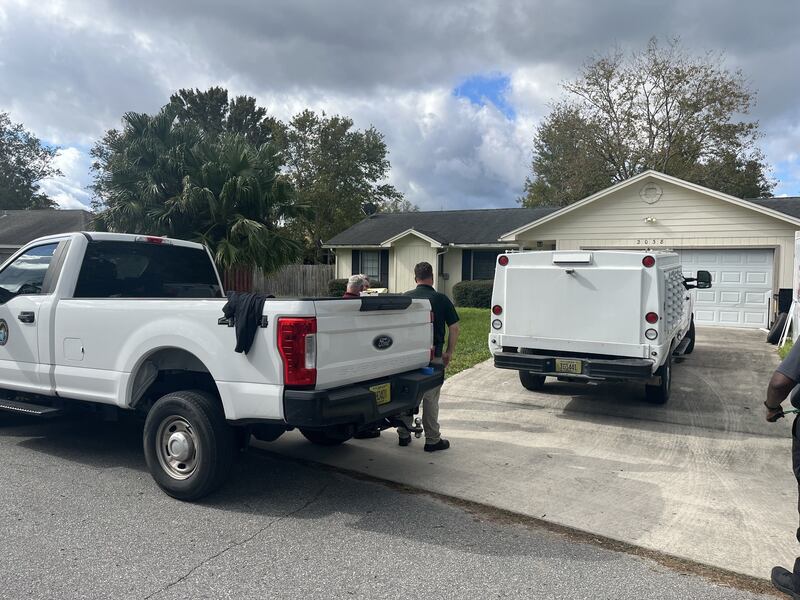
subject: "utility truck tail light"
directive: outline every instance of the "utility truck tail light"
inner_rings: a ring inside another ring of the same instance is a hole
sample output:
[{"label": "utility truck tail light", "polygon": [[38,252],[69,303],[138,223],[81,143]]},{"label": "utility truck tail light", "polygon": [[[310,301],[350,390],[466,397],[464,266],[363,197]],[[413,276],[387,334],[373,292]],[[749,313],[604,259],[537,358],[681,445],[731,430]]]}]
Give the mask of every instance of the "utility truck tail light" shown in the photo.
[{"label": "utility truck tail light", "polygon": [[645,317],[645,320],[650,324],[654,324],[658,322],[659,318],[658,314],[654,312],[648,312]]},{"label": "utility truck tail light", "polygon": [[642,263],[644,267],[649,268],[653,267],[655,264],[655,259],[653,256],[647,255],[642,259]]},{"label": "utility truck tail light", "polygon": [[506,266],[509,262],[509,257],[505,255],[501,255],[498,259],[498,264],[501,266]]},{"label": "utility truck tail light", "polygon": [[284,368],[284,385],[289,386],[312,386],[316,384],[317,373],[316,368],[316,339],[317,325],[316,318],[279,318],[277,327],[278,345]]},{"label": "utility truck tail light", "polygon": [[501,315],[503,311],[502,307],[499,305],[494,305],[492,308],[492,313],[497,316]]}]

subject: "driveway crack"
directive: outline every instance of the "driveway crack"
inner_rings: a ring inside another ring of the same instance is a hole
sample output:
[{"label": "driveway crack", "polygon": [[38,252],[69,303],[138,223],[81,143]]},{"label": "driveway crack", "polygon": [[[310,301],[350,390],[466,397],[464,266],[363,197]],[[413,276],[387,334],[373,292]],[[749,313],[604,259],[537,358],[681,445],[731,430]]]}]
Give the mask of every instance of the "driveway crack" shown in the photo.
[{"label": "driveway crack", "polygon": [[181,576],[173,581],[146,596],[143,600],[148,600],[167,591],[183,582],[198,570],[230,551],[246,544],[254,539],[278,523],[286,519],[296,515],[307,509],[318,501],[330,485],[325,484],[308,500],[300,507],[272,520],[251,535],[241,540],[232,542],[227,546],[216,553],[204,559]]}]

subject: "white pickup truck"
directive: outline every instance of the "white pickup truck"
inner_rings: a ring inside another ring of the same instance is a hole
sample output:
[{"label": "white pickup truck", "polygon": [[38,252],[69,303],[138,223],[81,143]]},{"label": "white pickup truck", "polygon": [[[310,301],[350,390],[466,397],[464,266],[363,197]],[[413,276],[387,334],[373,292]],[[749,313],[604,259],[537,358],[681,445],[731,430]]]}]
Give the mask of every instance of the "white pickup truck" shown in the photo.
[{"label": "white pickup truck", "polygon": [[670,396],[673,354],[691,354],[695,340],[692,288],[711,288],[711,275],[706,271],[699,271],[694,279],[682,275],[679,255],[671,252],[605,251],[541,251],[503,254],[499,256],[494,282],[489,346],[497,368],[518,370],[522,385],[529,390],[541,389],[548,375],[563,380],[584,382],[636,380],[646,383],[646,397],[650,402],[664,404]]},{"label": "white pickup truck", "polygon": [[39,239],[22,248],[0,267],[0,410],[48,417],[72,410],[135,411],[145,416],[143,442],[146,461],[156,482],[167,494],[186,501],[199,498],[223,484],[237,449],[253,436],[269,442],[295,426],[313,443],[328,445],[341,443],[358,433],[400,425],[395,416],[418,408],[423,392],[443,382],[443,371],[429,367],[432,350],[431,309],[427,301],[387,295],[348,300],[331,298],[267,299],[257,324],[255,339],[248,353],[236,353],[236,327],[222,312],[226,299],[210,254],[203,245],[158,237],[103,233],[75,233]]}]

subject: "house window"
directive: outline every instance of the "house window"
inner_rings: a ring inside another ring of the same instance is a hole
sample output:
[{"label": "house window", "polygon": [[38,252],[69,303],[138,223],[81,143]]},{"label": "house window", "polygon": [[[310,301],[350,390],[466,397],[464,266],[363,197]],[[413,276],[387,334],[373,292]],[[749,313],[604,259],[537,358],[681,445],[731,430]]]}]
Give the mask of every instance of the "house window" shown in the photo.
[{"label": "house window", "polygon": [[380,251],[362,251],[361,256],[361,272],[367,275],[371,282],[375,282],[379,281],[381,272],[380,267],[380,259],[381,255]]},{"label": "house window", "polygon": [[472,251],[472,280],[489,280],[494,279],[497,257],[500,251],[494,250],[489,251]]}]

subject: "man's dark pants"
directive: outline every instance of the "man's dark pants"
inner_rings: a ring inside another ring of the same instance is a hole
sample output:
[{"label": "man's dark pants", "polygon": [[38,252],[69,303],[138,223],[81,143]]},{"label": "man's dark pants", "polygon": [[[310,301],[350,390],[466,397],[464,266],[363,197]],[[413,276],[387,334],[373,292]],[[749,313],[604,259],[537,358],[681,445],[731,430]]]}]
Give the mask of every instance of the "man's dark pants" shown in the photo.
[{"label": "man's dark pants", "polygon": [[[795,417],[792,428],[792,459],[793,471],[798,484],[798,513],[800,516],[800,442],[798,428],[798,420],[800,420],[800,415]],[[793,572],[794,576],[794,590],[800,590],[800,557],[796,559]],[[799,543],[800,541],[800,528],[798,528],[796,535]]]}]

